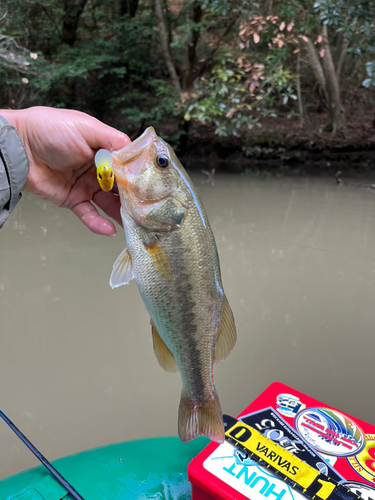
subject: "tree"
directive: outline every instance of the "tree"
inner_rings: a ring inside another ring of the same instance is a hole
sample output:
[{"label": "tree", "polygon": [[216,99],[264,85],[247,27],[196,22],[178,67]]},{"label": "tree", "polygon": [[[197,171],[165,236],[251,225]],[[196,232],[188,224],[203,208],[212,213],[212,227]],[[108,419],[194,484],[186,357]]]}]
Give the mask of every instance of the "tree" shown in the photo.
[{"label": "tree", "polygon": [[76,36],[79,20],[86,4],[87,0],[63,0],[64,4],[64,13],[62,31],[62,41],[68,45],[73,46],[76,40]]},{"label": "tree", "polygon": [[120,5],[121,9],[120,11],[121,15],[128,15],[132,18],[135,17],[138,6],[138,0],[121,0],[121,4]]},{"label": "tree", "polygon": [[[0,7],[0,15],[9,12],[2,21],[4,41],[11,40],[40,57],[23,67],[8,61],[0,49],[0,98],[4,106],[17,107],[39,104],[82,109],[136,136],[147,125],[157,126],[176,142],[195,126],[208,125],[220,136],[235,135],[245,140],[249,130],[264,123],[265,119],[281,117],[293,119],[299,115],[301,127],[315,119],[313,105],[327,116],[327,127],[321,127],[320,116],[316,129],[339,131],[345,124],[345,107],[360,85],[372,86],[375,81],[375,25],[375,3],[370,0],[296,0],[249,2],[245,0],[63,0],[35,1],[5,0]],[[302,104],[302,98],[307,92],[313,97]]]}]

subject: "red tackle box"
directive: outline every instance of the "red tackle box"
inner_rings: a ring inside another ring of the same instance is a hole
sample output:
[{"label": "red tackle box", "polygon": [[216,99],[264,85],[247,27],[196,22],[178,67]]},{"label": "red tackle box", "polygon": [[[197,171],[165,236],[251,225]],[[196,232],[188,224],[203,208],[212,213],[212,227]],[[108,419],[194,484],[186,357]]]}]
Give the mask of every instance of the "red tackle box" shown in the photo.
[{"label": "red tackle box", "polygon": [[[237,417],[303,460],[346,486],[365,500],[375,500],[375,427],[305,395],[283,384],[276,382],[271,385]],[[211,443],[195,458],[189,464],[188,475],[192,488],[192,500],[219,500],[223,499],[242,500],[307,500],[304,496],[277,477],[268,470],[260,466],[231,444],[226,442],[222,444]]]}]

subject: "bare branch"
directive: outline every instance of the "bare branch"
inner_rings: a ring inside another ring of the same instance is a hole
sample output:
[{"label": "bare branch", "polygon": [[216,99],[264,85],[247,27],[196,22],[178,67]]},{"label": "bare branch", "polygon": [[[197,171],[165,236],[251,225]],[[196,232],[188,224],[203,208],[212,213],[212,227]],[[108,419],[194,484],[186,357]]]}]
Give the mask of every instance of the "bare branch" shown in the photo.
[{"label": "bare branch", "polygon": [[29,68],[31,62],[30,59],[36,59],[38,56],[30,51],[24,47],[20,46],[15,40],[15,39],[9,36],[1,34],[0,37],[0,64],[8,68],[13,69],[22,73],[32,73]]}]

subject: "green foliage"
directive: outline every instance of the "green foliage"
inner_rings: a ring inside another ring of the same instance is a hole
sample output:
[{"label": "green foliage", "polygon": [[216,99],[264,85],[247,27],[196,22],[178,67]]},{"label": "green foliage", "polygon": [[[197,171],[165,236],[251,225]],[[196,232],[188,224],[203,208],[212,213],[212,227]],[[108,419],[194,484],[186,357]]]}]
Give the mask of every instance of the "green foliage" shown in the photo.
[{"label": "green foliage", "polygon": [[375,86],[375,61],[370,61],[366,63],[365,68],[366,66],[367,78],[361,84],[365,87]]},{"label": "green foliage", "polygon": [[185,120],[194,119],[202,123],[213,123],[215,127],[215,133],[220,136],[226,136],[230,135],[239,136],[244,129],[251,130],[255,125],[260,126],[260,119],[265,116],[277,116],[274,110],[275,102],[281,102],[286,105],[290,98],[296,99],[294,76],[278,64],[278,58],[272,55],[265,61],[265,65],[259,64],[252,64],[240,56],[237,61],[224,57],[220,65],[214,66],[211,72],[202,77],[196,86],[196,94],[186,102]]},{"label": "green foliage", "polygon": [[[375,3],[370,0],[286,0],[281,2],[234,0],[183,0],[179,3],[164,1],[165,30],[168,37],[170,55],[183,87],[189,80],[193,84],[180,95],[172,84],[162,48],[160,30],[154,15],[154,0],[139,0],[135,16],[123,15],[124,0],[88,0],[79,19],[75,45],[63,44],[64,8],[66,0],[4,0],[0,7],[0,15],[6,14],[0,25],[0,32],[15,40],[28,59],[26,65],[11,63],[2,58],[0,45],[0,94],[1,106],[17,108],[35,105],[45,105],[82,109],[132,134],[151,124],[177,141],[185,135],[184,122],[211,125],[219,136],[244,136],[267,117],[287,116],[293,118],[297,113],[296,71],[297,51],[303,51],[303,37],[309,36],[319,53],[321,49],[319,38],[321,21],[328,26],[330,42],[337,64],[343,37],[349,44],[341,80],[343,87],[348,76],[367,87],[375,86]],[[301,71],[301,81],[306,93],[312,89],[314,84],[305,64]],[[30,59],[29,52],[38,54],[38,59]],[[351,71],[355,64],[357,69],[354,77]]]},{"label": "green foliage", "polygon": [[342,31],[344,34],[349,35],[356,32],[361,25],[362,29],[366,25],[371,25],[373,22],[375,10],[375,4],[370,0],[354,0],[350,2],[346,0],[319,0],[313,4],[314,10],[319,13],[320,17],[324,24],[335,27],[336,31]]}]

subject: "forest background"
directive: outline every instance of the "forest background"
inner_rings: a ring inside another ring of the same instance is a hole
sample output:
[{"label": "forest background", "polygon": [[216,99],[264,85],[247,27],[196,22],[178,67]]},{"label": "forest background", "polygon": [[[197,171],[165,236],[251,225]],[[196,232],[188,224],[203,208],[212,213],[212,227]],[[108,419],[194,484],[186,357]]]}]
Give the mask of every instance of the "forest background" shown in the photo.
[{"label": "forest background", "polygon": [[247,162],[261,160],[312,161],[319,166],[344,163],[349,159],[366,168],[375,165],[375,2],[363,0],[268,0],[256,2],[242,0],[1,0],[0,8],[0,106],[17,109],[38,105],[78,109],[118,128],[134,139],[150,124],[194,165],[194,157],[209,158],[209,165],[214,167],[224,160],[231,170],[242,169]]}]

